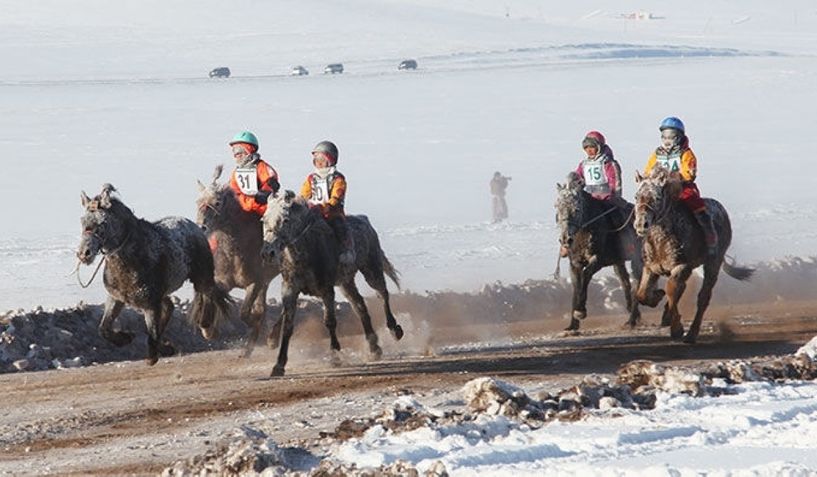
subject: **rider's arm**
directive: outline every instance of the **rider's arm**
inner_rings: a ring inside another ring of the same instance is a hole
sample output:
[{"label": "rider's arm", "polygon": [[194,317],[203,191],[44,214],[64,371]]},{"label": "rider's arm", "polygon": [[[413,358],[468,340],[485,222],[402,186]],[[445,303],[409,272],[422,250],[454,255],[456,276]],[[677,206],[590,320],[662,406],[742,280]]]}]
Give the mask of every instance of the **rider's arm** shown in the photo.
[{"label": "rider's arm", "polygon": [[697,176],[697,159],[691,149],[686,149],[683,153],[681,157],[681,175],[684,181],[694,182]]},{"label": "rider's arm", "polygon": [[657,156],[655,152],[656,151],[653,151],[650,156],[649,158],[646,166],[644,172],[645,175],[649,175],[651,171],[654,167],[657,161]]},{"label": "rider's arm", "polygon": [[330,198],[327,205],[331,208],[342,210],[343,203],[347,187],[347,184],[344,177],[339,175],[333,180],[332,187],[330,194]]},{"label": "rider's arm", "polygon": [[307,200],[311,199],[312,194],[311,179],[311,175],[306,178],[306,179],[302,185],[300,192],[301,197]]},{"label": "rider's arm", "polygon": [[617,161],[611,160],[605,164],[605,172],[610,189],[610,196],[615,197],[622,197],[621,171],[620,166]]}]

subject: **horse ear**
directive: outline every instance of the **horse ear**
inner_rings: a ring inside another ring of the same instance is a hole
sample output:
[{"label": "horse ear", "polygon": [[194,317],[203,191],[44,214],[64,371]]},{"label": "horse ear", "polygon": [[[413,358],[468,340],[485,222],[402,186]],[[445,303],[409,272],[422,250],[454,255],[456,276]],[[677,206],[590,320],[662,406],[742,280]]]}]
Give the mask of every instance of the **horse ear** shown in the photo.
[{"label": "horse ear", "polygon": [[223,172],[223,164],[220,164],[215,167],[213,175],[212,184],[215,186],[217,182],[218,178],[219,179]]},{"label": "horse ear", "polygon": [[562,184],[557,182],[556,185],[557,192],[563,191],[566,186],[562,185]]},{"label": "horse ear", "polygon": [[203,192],[206,188],[206,187],[201,181],[197,179],[197,187],[199,191],[199,192]]},{"label": "horse ear", "polygon": [[117,190],[113,185],[109,183],[105,183],[102,188],[99,198],[100,206],[103,208],[109,208],[111,205],[111,194]]},{"label": "horse ear", "polygon": [[87,207],[91,200],[84,191],[81,191],[81,203],[83,208],[87,208]]},{"label": "horse ear", "polygon": [[291,203],[295,197],[295,193],[291,190],[286,190],[283,197],[285,202],[287,203]]},{"label": "horse ear", "polygon": [[638,183],[639,183],[645,179],[645,178],[638,169],[635,172],[635,182]]}]

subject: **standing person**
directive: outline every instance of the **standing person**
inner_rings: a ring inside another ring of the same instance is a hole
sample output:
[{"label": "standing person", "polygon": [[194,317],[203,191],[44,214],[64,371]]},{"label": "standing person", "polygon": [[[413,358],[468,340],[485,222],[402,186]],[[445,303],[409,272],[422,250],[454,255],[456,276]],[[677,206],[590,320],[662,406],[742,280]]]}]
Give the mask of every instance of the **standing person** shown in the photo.
[{"label": "standing person", "polygon": [[315,170],[308,175],[301,188],[300,195],[306,200],[311,208],[316,208],[331,227],[340,246],[341,252],[339,258],[341,263],[348,264],[353,264],[355,260],[354,240],[347,224],[344,207],[347,184],[345,177],[336,168],[339,152],[335,144],[329,141],[321,141],[312,149],[312,160]]},{"label": "standing person", "polygon": [[650,156],[645,169],[645,174],[649,174],[656,164],[660,164],[671,172],[679,174],[682,180],[682,189],[679,199],[693,214],[703,231],[709,255],[716,255],[718,238],[711,217],[707,211],[706,206],[695,183],[697,175],[697,159],[689,145],[689,139],[685,132],[685,127],[682,121],[676,117],[667,117],[660,123],[659,130],[661,134],[660,139],[660,144]]},{"label": "standing person", "polygon": [[266,210],[269,194],[275,195],[279,189],[280,185],[277,172],[267,163],[263,161],[258,153],[259,145],[257,137],[251,131],[244,131],[235,135],[229,143],[236,166],[231,175],[230,186],[235,193],[238,201],[243,210],[262,216]]},{"label": "standing person", "polygon": [[505,198],[506,190],[511,177],[504,176],[498,171],[496,171],[490,183],[490,188],[492,196],[492,201],[493,223],[497,223],[508,217],[508,210]]}]

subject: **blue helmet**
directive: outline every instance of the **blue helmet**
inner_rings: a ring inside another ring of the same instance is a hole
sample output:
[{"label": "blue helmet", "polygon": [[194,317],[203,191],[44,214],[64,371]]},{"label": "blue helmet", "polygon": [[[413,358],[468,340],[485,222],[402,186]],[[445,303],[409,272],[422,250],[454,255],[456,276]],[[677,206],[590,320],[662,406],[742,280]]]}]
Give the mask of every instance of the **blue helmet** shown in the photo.
[{"label": "blue helmet", "polygon": [[679,118],[675,117],[666,117],[661,123],[658,130],[662,131],[666,129],[674,129],[678,130],[681,134],[685,134],[685,128],[683,122]]}]

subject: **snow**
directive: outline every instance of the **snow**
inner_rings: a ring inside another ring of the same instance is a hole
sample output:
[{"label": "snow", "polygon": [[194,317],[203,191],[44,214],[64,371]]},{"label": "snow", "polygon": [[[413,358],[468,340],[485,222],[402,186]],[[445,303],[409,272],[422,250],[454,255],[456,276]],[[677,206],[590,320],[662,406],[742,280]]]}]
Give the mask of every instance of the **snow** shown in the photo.
[{"label": "snow", "polygon": [[[734,235],[730,253],[745,261],[812,263],[817,233],[811,151],[817,88],[817,8],[811,0],[693,1],[675,4],[655,0],[554,2],[469,0],[375,0],[250,2],[127,0],[113,3],[95,0],[21,2],[0,0],[0,155],[4,169],[0,181],[0,308],[66,307],[82,300],[98,304],[106,296],[100,280],[84,291],[70,275],[79,234],[79,192],[96,193],[105,181],[114,184],[137,214],[153,220],[169,215],[194,216],[195,180],[208,178],[215,164],[231,164],[226,142],[238,130],[251,129],[261,138],[261,154],[280,171],[284,187],[296,190],[310,169],[309,150],[314,143],[330,137],[341,147],[340,168],[350,180],[347,211],[367,214],[380,233],[383,246],[410,290],[473,290],[498,280],[512,283],[550,275],[558,251],[553,215],[554,186],[580,160],[580,139],[588,129],[602,129],[623,165],[625,195],[634,193],[633,176],[657,142],[656,124],[667,114],[683,117],[700,163],[699,187],[725,204],[731,215]],[[400,457],[426,468],[439,458],[454,475],[809,475],[817,466],[815,447],[817,383],[736,385],[736,394],[707,398],[673,394],[648,413],[611,408],[579,423],[554,423],[532,430],[498,415],[436,433],[423,428],[398,435],[375,431],[338,449],[339,458],[376,465]],[[509,190],[510,222],[489,226],[490,200],[487,183],[495,169],[513,177]],[[215,66],[230,66],[233,78],[213,81],[205,76]],[[342,61],[344,75],[317,75],[325,64]],[[418,59],[418,71],[397,72],[396,65],[405,58]],[[288,77],[291,65],[303,65],[313,73],[305,77]],[[814,358],[814,343],[804,353]]]}]

